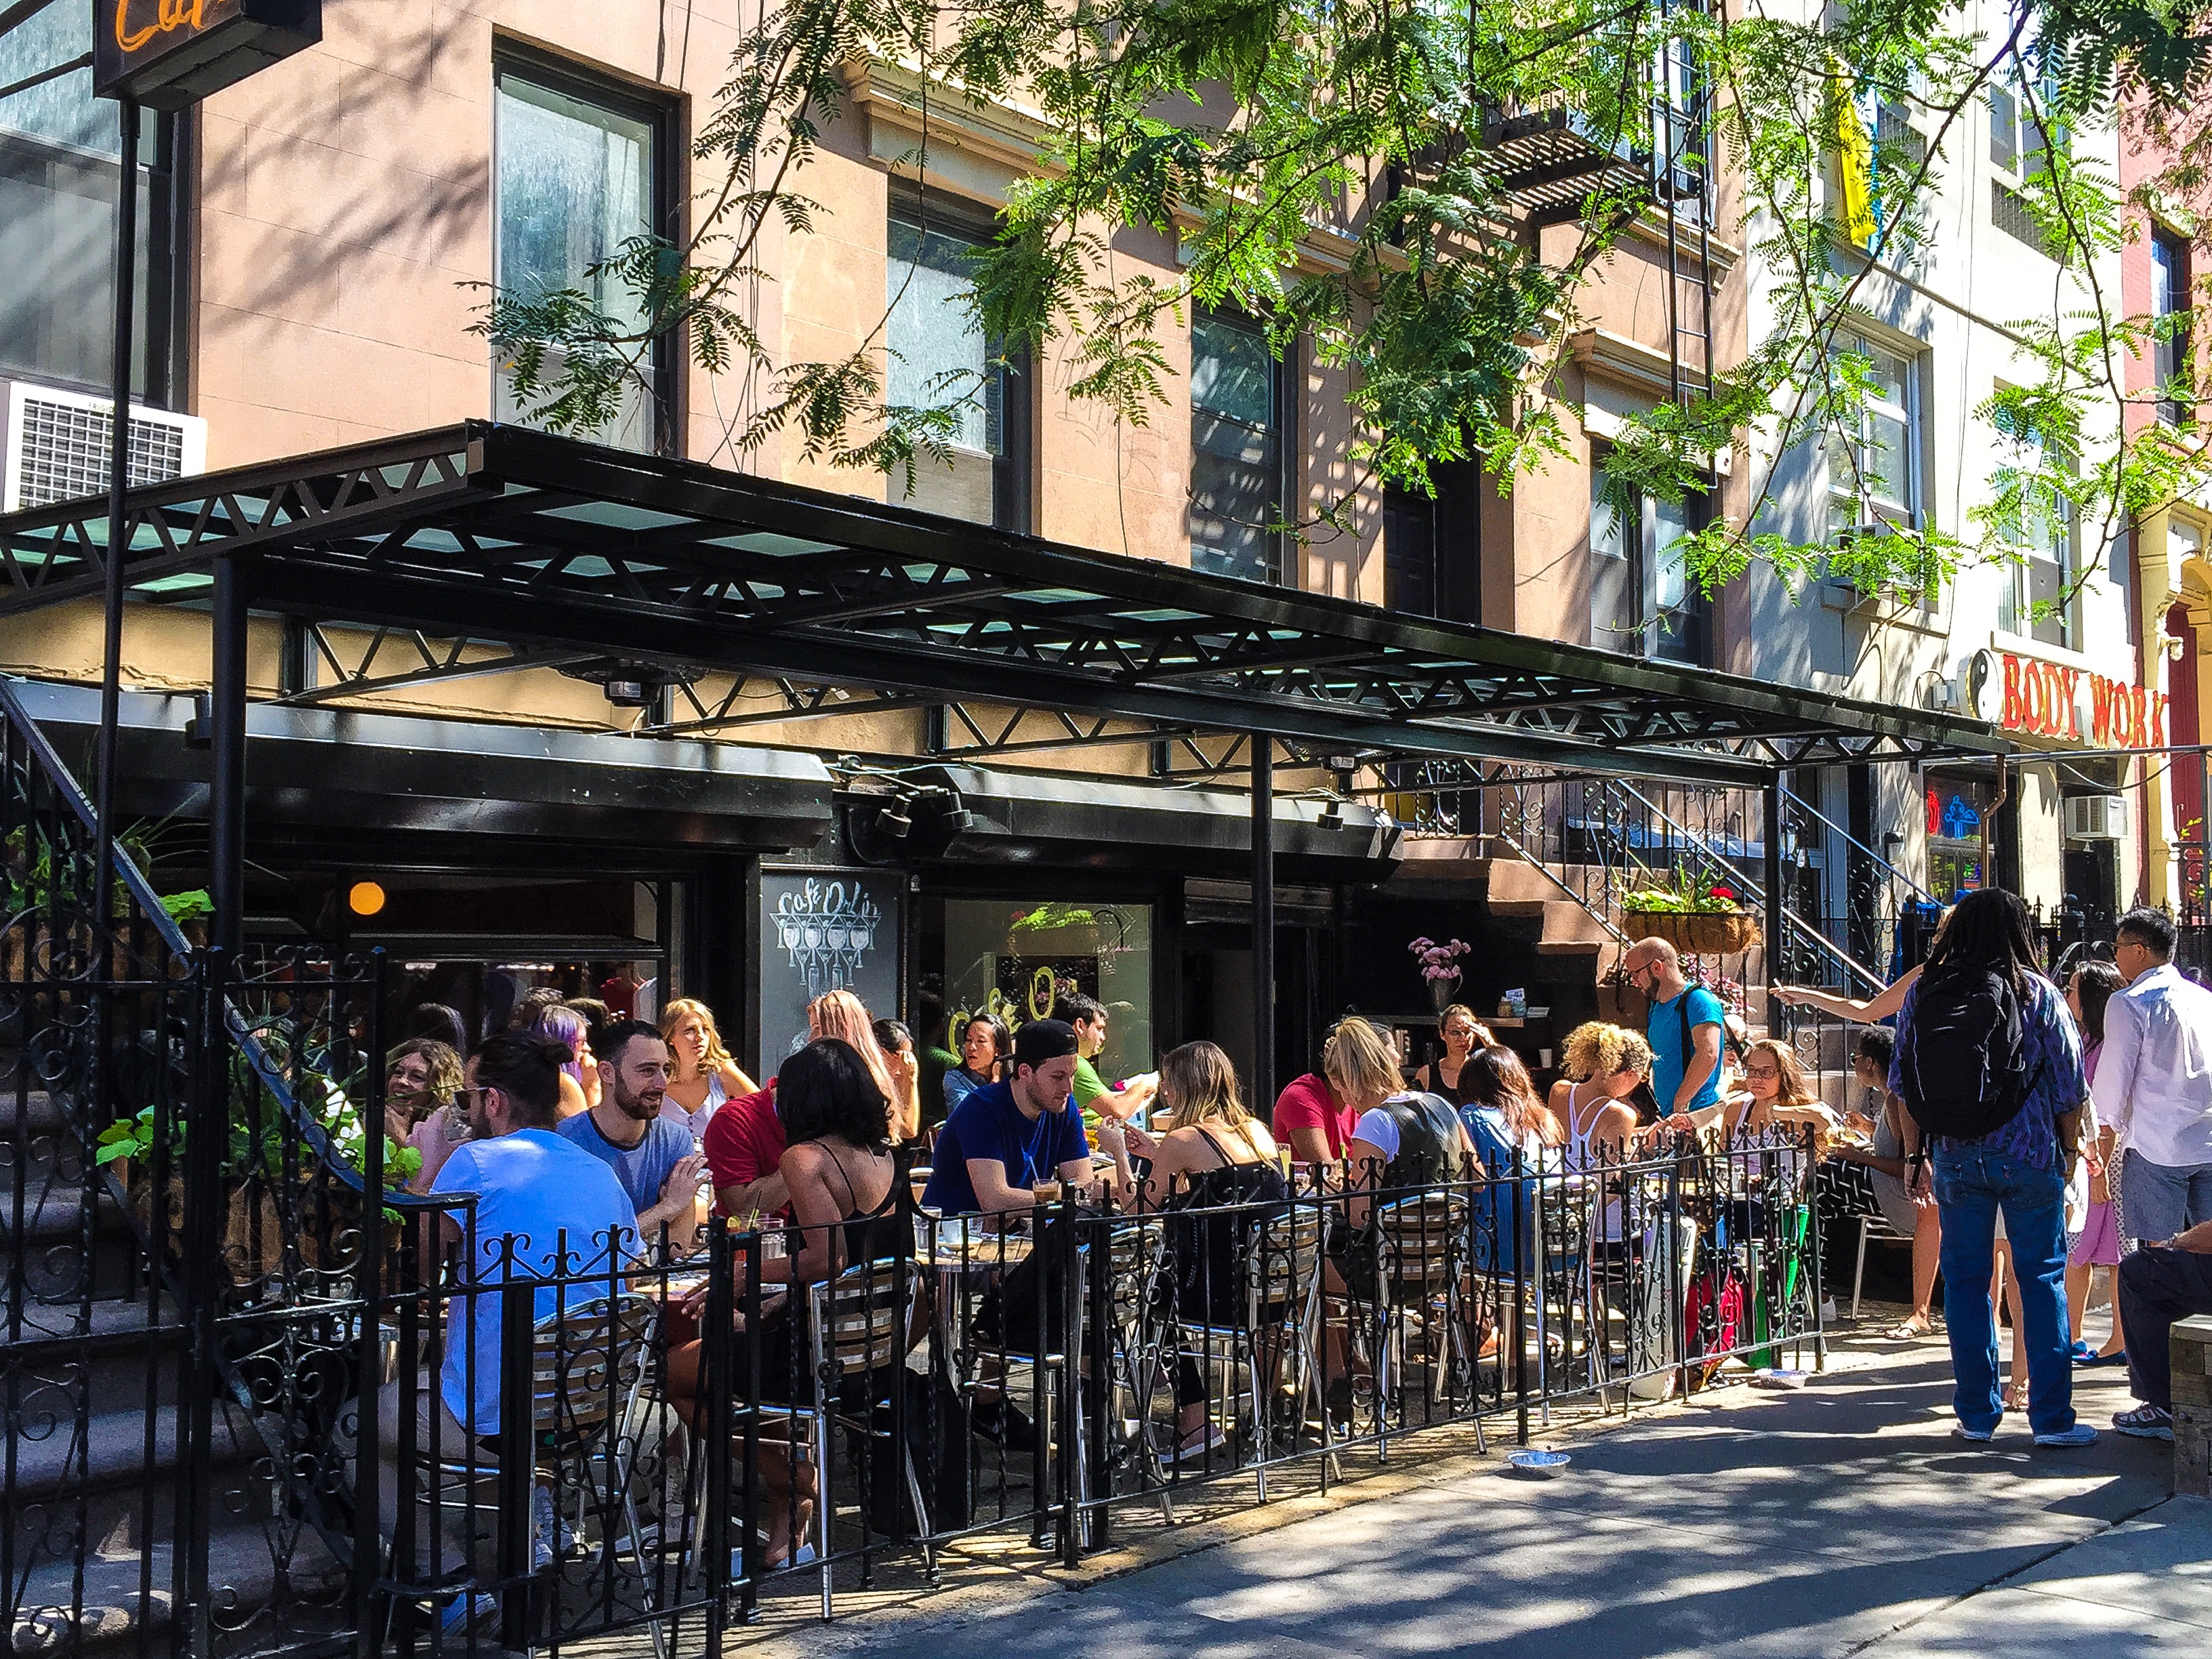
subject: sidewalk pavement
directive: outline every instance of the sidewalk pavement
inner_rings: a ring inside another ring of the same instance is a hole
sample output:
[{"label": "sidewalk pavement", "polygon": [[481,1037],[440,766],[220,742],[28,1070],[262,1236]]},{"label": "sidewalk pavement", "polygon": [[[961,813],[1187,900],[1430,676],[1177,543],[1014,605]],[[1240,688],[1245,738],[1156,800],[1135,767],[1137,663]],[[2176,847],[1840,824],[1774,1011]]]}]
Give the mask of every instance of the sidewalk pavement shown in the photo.
[{"label": "sidewalk pavement", "polygon": [[[1381,1496],[1075,1589],[1031,1583],[745,1644],[744,1653],[927,1656],[1000,1644],[1030,1659],[1111,1652],[1118,1659],[1455,1654],[1636,1659],[1642,1656],[1868,1656],[1879,1659],[1974,1653],[2038,1659],[2212,1651],[2212,1504],[2168,1498],[2171,1447],[2110,1434],[2085,1450],[2034,1450],[2023,1425],[2009,1422],[1989,1447],[1950,1438],[1948,1358],[1938,1342],[1882,1356],[1863,1354],[1800,1393],[1755,1394],[1741,1388],[1563,1444],[1575,1462],[1550,1482],[1516,1477],[1498,1454]],[[2078,1373],[2077,1407],[2100,1426],[2128,1400],[2117,1372]]]}]

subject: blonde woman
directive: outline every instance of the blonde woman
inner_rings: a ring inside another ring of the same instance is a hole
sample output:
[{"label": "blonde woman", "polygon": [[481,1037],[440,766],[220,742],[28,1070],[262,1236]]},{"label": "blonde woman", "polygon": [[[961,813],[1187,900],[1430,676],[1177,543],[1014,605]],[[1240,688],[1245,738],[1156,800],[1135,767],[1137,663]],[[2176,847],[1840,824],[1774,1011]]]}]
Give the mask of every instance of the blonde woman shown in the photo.
[{"label": "blonde woman", "polygon": [[1414,1087],[1440,1096],[1456,1109],[1471,1104],[1473,1097],[1462,1089],[1462,1071],[1471,1056],[1494,1046],[1493,1034],[1476,1018],[1470,1008],[1455,1003],[1444,1009],[1438,1018],[1438,1030],[1444,1045],[1444,1054],[1416,1072]]},{"label": "blonde woman", "polygon": [[661,1012],[658,1027],[671,1049],[673,1067],[664,1098],[661,1115],[680,1124],[698,1140],[714,1114],[726,1101],[755,1092],[758,1086],[737,1064],[725,1045],[711,1010],[701,1001],[685,997],[671,1001]]},{"label": "blonde woman", "polygon": [[[1158,1137],[1141,1199],[1146,1206],[1206,1212],[1178,1218],[1170,1232],[1170,1265],[1178,1312],[1194,1324],[1234,1325],[1244,1316],[1241,1274],[1255,1227],[1287,1197],[1273,1136],[1243,1106],[1233,1067],[1224,1052],[1211,1042],[1199,1041],[1173,1049],[1161,1061],[1154,1114],[1165,1113],[1165,1132]],[[1220,1443],[1220,1435],[1206,1423],[1205,1384],[1197,1365],[1187,1356],[1176,1361],[1176,1393],[1179,1413],[1175,1461],[1201,1458]]]},{"label": "blonde woman", "polygon": [[867,1071],[893,1111],[893,1139],[902,1141],[919,1131],[912,1099],[898,1085],[893,1069],[875,1035],[875,1019],[863,1002],[849,990],[837,989],[816,997],[808,1006],[808,1019],[812,1039],[834,1038],[848,1043],[859,1054]]},{"label": "blonde woman", "polygon": [[1304,1074],[1284,1089],[1274,1106],[1271,1127],[1275,1140],[1289,1144],[1297,1162],[1309,1164],[1334,1164],[1341,1159],[1362,1116],[1404,1088],[1395,1049],[1389,1034],[1364,1018],[1350,1015],[1332,1026],[1323,1042],[1320,1073]]},{"label": "blonde woman", "polygon": [[1635,1133],[1638,1117],[1628,1098],[1648,1085],[1653,1061],[1648,1042],[1641,1034],[1607,1022],[1591,1021],[1576,1028],[1566,1038],[1562,1054],[1564,1077],[1551,1090],[1549,1105],[1564,1131],[1567,1168],[1578,1172],[1603,1159],[1618,1159]]}]

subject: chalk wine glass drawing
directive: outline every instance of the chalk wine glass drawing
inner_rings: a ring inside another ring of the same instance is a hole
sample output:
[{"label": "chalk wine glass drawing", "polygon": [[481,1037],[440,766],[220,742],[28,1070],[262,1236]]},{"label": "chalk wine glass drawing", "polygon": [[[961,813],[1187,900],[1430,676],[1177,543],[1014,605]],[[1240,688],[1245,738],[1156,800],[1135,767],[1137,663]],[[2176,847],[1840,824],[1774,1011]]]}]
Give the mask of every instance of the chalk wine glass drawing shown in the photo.
[{"label": "chalk wine glass drawing", "polygon": [[849,987],[857,978],[860,963],[874,947],[883,912],[856,883],[849,893],[842,881],[823,883],[809,878],[799,892],[783,894],[777,902],[775,919],[781,945],[804,980],[810,996]]}]

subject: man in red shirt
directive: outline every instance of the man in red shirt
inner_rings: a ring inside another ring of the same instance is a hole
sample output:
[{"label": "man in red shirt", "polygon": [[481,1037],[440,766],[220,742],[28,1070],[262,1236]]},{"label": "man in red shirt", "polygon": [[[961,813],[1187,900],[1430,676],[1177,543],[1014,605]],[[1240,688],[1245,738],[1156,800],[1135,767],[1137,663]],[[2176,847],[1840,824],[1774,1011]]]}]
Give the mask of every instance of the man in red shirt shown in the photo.
[{"label": "man in red shirt", "polygon": [[775,1080],[772,1078],[760,1091],[727,1101],[709,1121],[702,1145],[713,1176],[719,1209],[726,1215],[740,1218],[757,1212],[763,1215],[781,1213],[788,1206],[788,1192],[779,1164],[787,1145],[786,1131],[775,1106]]},{"label": "man in red shirt", "polygon": [[1340,1161],[1362,1114],[1404,1086],[1394,1046],[1388,1034],[1364,1018],[1347,1017],[1331,1028],[1323,1043],[1322,1073],[1303,1074],[1285,1088],[1275,1104],[1269,1128],[1278,1143],[1289,1145],[1297,1163],[1329,1164]]}]

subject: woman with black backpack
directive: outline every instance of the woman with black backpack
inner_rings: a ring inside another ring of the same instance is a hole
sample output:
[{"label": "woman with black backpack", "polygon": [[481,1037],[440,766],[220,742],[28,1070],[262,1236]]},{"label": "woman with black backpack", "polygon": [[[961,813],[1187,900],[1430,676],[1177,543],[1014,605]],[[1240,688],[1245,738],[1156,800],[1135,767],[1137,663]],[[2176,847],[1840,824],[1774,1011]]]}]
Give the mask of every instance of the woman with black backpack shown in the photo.
[{"label": "woman with black backpack", "polygon": [[2070,1340],[2064,1296],[2064,1188],[2078,1152],[2081,1105],[2087,1093],[2078,1036],[2057,989],[2038,970],[2026,908],[2014,894],[1994,888],[1970,893],[1960,902],[1900,1009],[1891,1085],[1908,1109],[1905,1130],[1913,1189],[1932,1190],[1941,1214],[1946,1319],[1954,1367],[1954,1436],[1978,1443],[1991,1440],[2002,1416],[1995,1320],[1987,1291],[1997,1217],[2002,1214],[2020,1287],[2022,1328],[2014,1336],[2028,1353],[2030,1425],[2038,1446],[2092,1444],[2097,1431],[2075,1419],[2071,1398]]}]

